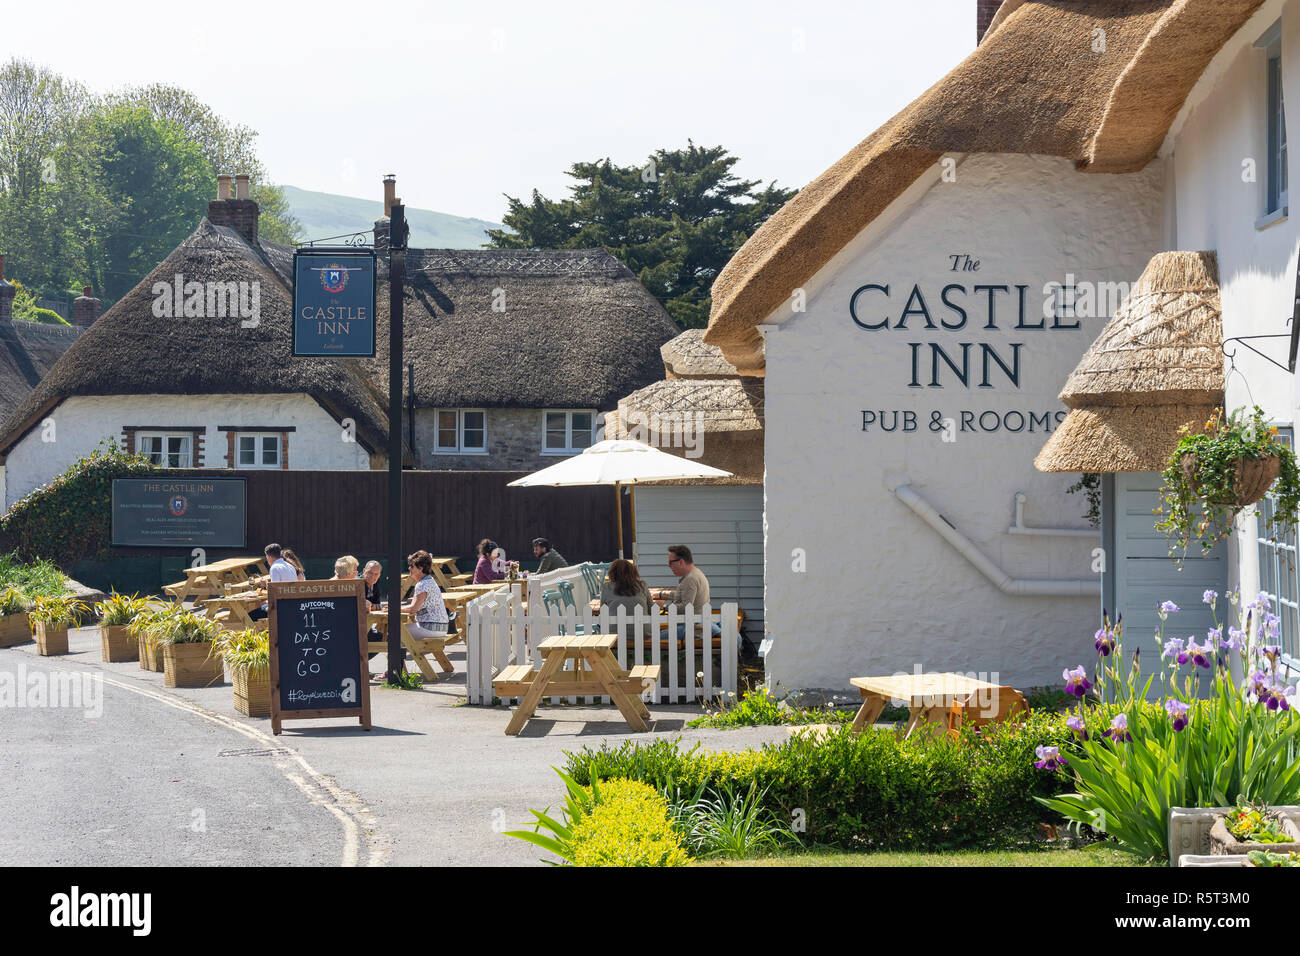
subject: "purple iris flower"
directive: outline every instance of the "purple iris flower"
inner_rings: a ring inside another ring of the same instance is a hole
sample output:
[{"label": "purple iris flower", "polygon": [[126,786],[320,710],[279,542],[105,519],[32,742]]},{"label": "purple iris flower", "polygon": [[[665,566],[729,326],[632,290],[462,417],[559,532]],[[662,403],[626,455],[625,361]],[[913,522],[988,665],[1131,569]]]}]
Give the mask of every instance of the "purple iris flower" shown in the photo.
[{"label": "purple iris flower", "polygon": [[1063,670],[1063,677],[1066,681],[1065,691],[1079,697],[1083,697],[1092,685],[1087,678],[1085,668],[1081,666],[1071,670]]},{"label": "purple iris flower", "polygon": [[1271,688],[1270,676],[1266,672],[1257,669],[1247,678],[1247,694],[1256,698],[1256,702],[1263,702],[1270,692]]},{"label": "purple iris flower", "polygon": [[1173,601],[1164,601],[1159,607],[1157,613],[1161,620],[1164,621],[1169,613],[1177,613],[1180,609]]},{"label": "purple iris flower", "polygon": [[1218,648],[1222,640],[1222,626],[1211,628],[1207,633],[1207,639],[1205,647],[1210,648]]},{"label": "purple iris flower", "polygon": [[1069,763],[1059,752],[1059,747],[1040,745],[1036,747],[1036,755],[1039,759],[1034,763],[1038,769],[1054,770]]},{"label": "purple iris flower", "polygon": [[1295,688],[1278,683],[1268,688],[1267,700],[1263,701],[1270,710],[1291,710],[1287,697],[1295,695]]},{"label": "purple iris flower", "polygon": [[1260,591],[1253,602],[1248,606],[1254,608],[1266,613],[1271,611],[1271,599],[1268,593],[1264,591]]},{"label": "purple iris flower", "polygon": [[1088,735],[1083,719],[1077,715],[1070,715],[1065,722],[1067,727],[1081,740],[1088,740]]},{"label": "purple iris flower", "polygon": [[1265,615],[1264,627],[1266,633],[1269,638],[1276,640],[1279,636],[1280,622],[1280,618],[1276,615],[1270,613]]},{"label": "purple iris flower", "polygon": [[1212,608],[1217,601],[1218,595],[1217,591],[1207,589],[1203,594],[1203,603],[1211,605]]},{"label": "purple iris flower", "polygon": [[[1184,639],[1172,638],[1166,641],[1162,655],[1162,659],[1177,657],[1183,654],[1184,648]],[[1185,658],[1179,661],[1179,663],[1185,663]]]},{"label": "purple iris flower", "polygon": [[1095,647],[1099,654],[1104,657],[1110,655],[1114,647],[1115,641],[1113,633],[1104,628],[1097,630],[1095,637]]},{"label": "purple iris flower", "polygon": [[1244,638],[1244,631],[1233,627],[1229,627],[1229,638],[1224,645],[1228,650],[1235,651],[1239,650],[1242,646]]},{"label": "purple iris flower", "polygon": [[1103,733],[1103,737],[1108,738],[1116,742],[1130,742],[1132,737],[1129,731],[1128,718],[1126,714],[1121,713],[1113,717],[1110,723],[1109,729]]},{"label": "purple iris flower", "polygon": [[1169,717],[1173,722],[1173,731],[1178,732],[1185,728],[1189,720],[1188,714],[1191,709],[1190,705],[1175,698],[1171,698],[1165,701],[1165,708]]},{"label": "purple iris flower", "polygon": [[1198,646],[1193,639],[1189,638],[1188,643],[1187,652],[1190,656],[1194,666],[1198,666],[1208,669],[1211,667],[1207,654],[1213,649],[1208,641],[1204,646]]}]

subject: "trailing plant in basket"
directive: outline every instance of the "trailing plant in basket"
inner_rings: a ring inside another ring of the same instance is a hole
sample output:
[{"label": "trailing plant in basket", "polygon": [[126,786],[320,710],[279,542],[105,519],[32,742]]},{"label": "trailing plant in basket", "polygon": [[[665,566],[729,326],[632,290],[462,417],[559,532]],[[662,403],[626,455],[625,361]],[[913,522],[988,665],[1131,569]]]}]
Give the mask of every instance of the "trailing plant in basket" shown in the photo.
[{"label": "trailing plant in basket", "polygon": [[1159,520],[1155,527],[1171,537],[1170,555],[1186,550],[1193,539],[1199,540],[1204,553],[1230,534],[1236,514],[1259,498],[1243,501],[1239,483],[1247,468],[1264,469],[1277,459],[1277,478],[1273,488],[1275,500],[1267,527],[1260,534],[1285,535],[1300,519],[1300,474],[1293,451],[1277,437],[1277,430],[1269,425],[1258,405],[1249,415],[1241,408],[1225,417],[1219,408],[1200,432],[1184,426],[1177,446],[1163,473],[1162,504],[1155,512]]}]

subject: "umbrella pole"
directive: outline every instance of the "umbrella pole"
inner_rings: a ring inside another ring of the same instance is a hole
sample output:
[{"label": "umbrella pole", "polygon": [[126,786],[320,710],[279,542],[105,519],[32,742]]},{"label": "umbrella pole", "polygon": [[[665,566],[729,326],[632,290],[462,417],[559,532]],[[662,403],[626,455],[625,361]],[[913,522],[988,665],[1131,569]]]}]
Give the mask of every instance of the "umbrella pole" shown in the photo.
[{"label": "umbrella pole", "polygon": [[630,491],[630,528],[631,552],[635,558],[637,553],[636,548],[637,537],[636,528],[636,511],[635,492],[636,484],[633,483],[629,485]]},{"label": "umbrella pole", "polygon": [[624,556],[623,549],[623,528],[621,508],[621,486],[619,482],[615,482],[616,511],[618,542],[618,556],[621,560]]}]

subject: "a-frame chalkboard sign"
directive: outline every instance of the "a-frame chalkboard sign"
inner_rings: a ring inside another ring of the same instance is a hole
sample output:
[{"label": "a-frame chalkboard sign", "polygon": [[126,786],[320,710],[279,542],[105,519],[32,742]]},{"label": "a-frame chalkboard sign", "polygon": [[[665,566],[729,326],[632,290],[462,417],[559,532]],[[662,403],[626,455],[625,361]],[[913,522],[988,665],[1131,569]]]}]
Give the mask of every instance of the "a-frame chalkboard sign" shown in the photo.
[{"label": "a-frame chalkboard sign", "polygon": [[273,733],[280,734],[282,720],[343,717],[358,717],[364,730],[371,730],[367,652],[367,613],[363,580],[353,579],[270,583],[268,593],[271,696],[271,718]]}]

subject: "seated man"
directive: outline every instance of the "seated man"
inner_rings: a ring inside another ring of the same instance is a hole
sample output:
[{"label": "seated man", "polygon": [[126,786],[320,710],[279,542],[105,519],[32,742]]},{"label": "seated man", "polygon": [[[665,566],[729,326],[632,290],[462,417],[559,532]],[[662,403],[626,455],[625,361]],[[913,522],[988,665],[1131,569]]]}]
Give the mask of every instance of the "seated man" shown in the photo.
[{"label": "seated man", "polygon": [[537,573],[540,574],[569,566],[568,563],[560,553],[552,548],[549,541],[545,538],[539,537],[533,540],[533,550],[534,556],[540,559]]},{"label": "seated man", "polygon": [[[699,613],[710,600],[709,582],[703,572],[694,565],[692,552],[687,545],[673,545],[668,548],[668,566],[679,579],[679,587],[667,589],[655,589],[651,596],[661,607],[671,604],[681,610],[691,607]],[[710,627],[711,637],[721,636],[721,624],[715,620]],[[682,641],[685,636],[685,623],[677,626],[677,638]],[[701,633],[702,629],[697,623],[696,630],[697,635]]]},{"label": "seated man", "polygon": [[[279,544],[273,543],[267,545],[264,549],[264,555],[270,565],[269,572],[269,578],[271,582],[298,581],[298,571],[283,558],[283,550]],[[248,612],[250,619],[255,620],[265,619],[268,615],[267,604]]]}]

